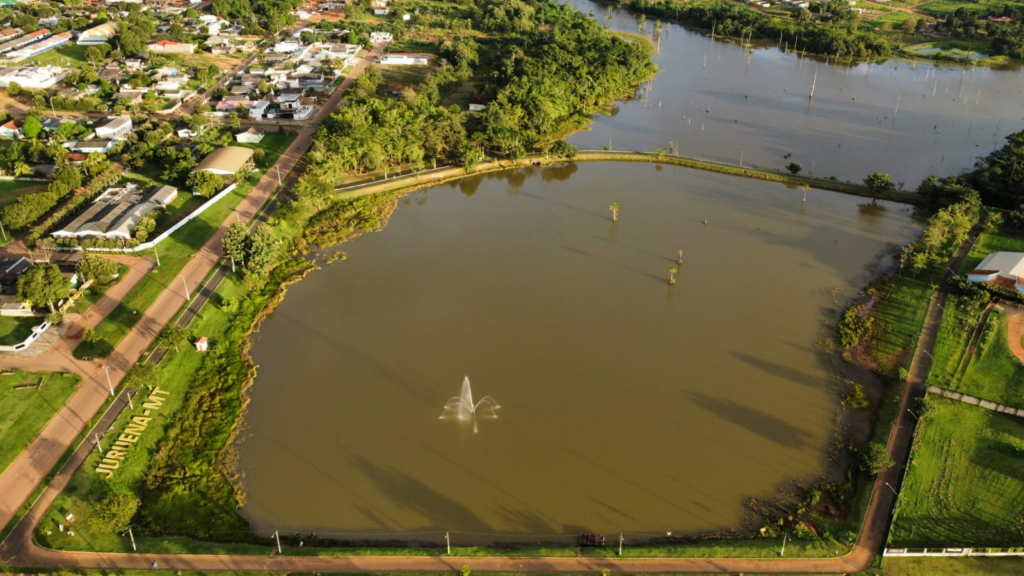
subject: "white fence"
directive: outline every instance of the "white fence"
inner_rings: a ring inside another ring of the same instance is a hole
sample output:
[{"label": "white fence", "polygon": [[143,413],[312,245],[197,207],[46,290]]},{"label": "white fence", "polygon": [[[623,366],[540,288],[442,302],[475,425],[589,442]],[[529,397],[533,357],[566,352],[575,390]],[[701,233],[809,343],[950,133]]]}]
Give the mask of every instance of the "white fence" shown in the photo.
[{"label": "white fence", "polygon": [[201,214],[207,209],[233,191],[237,184],[232,183],[216,195],[212,197],[189,215],[161,234],[152,240],[141,244],[133,248],[90,248],[76,247],[77,250],[86,250],[90,252],[115,252],[119,253],[140,251],[152,248],[157,245],[186,224]]},{"label": "white fence", "polygon": [[32,333],[24,342],[11,346],[0,346],[0,351],[20,351],[25,349],[47,330],[51,327],[50,323],[44,321],[43,323],[32,328]]},{"label": "white fence", "polygon": [[984,557],[988,556],[995,557],[1024,557],[1024,546],[1015,548],[886,548],[882,555],[888,557],[958,557],[971,556]]}]

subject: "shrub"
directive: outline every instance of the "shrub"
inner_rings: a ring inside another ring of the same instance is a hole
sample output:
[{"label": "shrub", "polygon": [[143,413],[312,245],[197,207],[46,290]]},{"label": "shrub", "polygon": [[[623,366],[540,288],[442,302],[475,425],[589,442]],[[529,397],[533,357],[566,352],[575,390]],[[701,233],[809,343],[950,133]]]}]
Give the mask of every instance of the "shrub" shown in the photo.
[{"label": "shrub", "polygon": [[127,529],[138,508],[140,501],[135,495],[124,493],[114,493],[107,496],[96,505],[93,514],[93,521],[113,532],[122,532]]},{"label": "shrub", "polygon": [[854,409],[865,409],[870,406],[870,402],[865,393],[862,386],[847,379],[846,384],[846,390],[844,403]]},{"label": "shrub", "polygon": [[843,316],[838,325],[838,337],[840,346],[846,350],[856,347],[861,341],[866,336],[873,324],[873,317],[866,315],[861,315],[861,305],[852,305],[844,311]]},{"label": "shrub", "polygon": [[880,442],[869,442],[858,449],[858,461],[861,469],[873,476],[875,476],[888,470],[895,464],[885,445]]}]

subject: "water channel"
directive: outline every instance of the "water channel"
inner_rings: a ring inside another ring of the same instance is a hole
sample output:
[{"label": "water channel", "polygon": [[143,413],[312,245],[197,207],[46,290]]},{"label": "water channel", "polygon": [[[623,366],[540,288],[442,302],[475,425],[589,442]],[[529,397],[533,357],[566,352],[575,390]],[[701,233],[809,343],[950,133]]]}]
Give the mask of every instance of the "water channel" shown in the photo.
[{"label": "water channel", "polygon": [[[309,530],[341,538],[373,535],[439,540],[450,529],[460,540],[548,539],[585,530],[647,534],[715,530],[738,525],[746,499],[768,495],[786,480],[821,472],[837,404],[836,385],[815,348],[827,317],[873,274],[882,253],[915,233],[907,209],[890,203],[884,210],[863,207],[863,198],[813,190],[803,203],[803,192],[777,184],[650,164],[599,164],[522,169],[428,189],[404,198],[385,230],[345,245],[349,257],[295,285],[254,342],[253,355],[259,367],[240,451],[248,497],[244,512],[258,530]],[[458,394],[468,374],[476,399],[489,394],[502,406],[497,420],[481,420],[476,434],[471,423],[438,419],[448,399]],[[666,282],[679,248],[685,251],[676,286]],[[615,201],[621,204],[620,221],[613,224],[606,208]]]}]

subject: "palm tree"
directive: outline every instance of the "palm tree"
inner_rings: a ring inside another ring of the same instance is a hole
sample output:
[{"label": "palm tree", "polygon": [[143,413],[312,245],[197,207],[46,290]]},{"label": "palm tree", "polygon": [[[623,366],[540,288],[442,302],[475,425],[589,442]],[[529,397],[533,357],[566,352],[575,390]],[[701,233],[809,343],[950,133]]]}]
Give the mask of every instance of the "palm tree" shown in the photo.
[{"label": "palm tree", "polygon": [[618,213],[619,209],[619,204],[617,203],[612,203],[609,208],[609,209],[612,213],[612,220],[613,222],[617,222]]},{"label": "palm tree", "polygon": [[678,268],[675,266],[670,266],[669,269],[670,277],[668,281],[669,284],[672,285],[676,283],[675,275],[678,271]]},{"label": "palm tree", "polygon": [[803,187],[803,189],[804,193],[802,202],[806,202],[807,196],[808,191],[810,190],[810,186],[806,184]]},{"label": "palm tree", "polygon": [[678,251],[678,255],[677,264],[681,265],[683,262],[683,251],[684,250],[680,249]]}]

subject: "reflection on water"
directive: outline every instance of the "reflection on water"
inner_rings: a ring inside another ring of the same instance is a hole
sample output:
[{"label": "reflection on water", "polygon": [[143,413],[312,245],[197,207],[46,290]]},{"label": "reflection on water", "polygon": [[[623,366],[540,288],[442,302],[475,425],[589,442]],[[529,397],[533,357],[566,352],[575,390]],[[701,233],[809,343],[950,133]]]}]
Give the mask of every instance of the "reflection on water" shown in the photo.
[{"label": "reflection on water", "polygon": [[[1005,135],[1024,129],[1024,73],[923,62],[888,62],[880,64],[838,65],[786,53],[775,47],[748,50],[729,42],[716,41],[676,25],[664,25],[657,62],[662,70],[636,100],[619,104],[612,116],[597,116],[592,131],[578,134],[569,140],[583,149],[651,150],[667,148],[670,140],[678,143],[680,154],[735,163],[743,156],[745,163],[779,169],[792,160],[802,164],[805,172],[857,181],[873,171],[887,172],[911,190],[927,175],[947,176],[972,168],[976,160],[1004,143]],[[579,10],[593,12],[614,30],[637,32],[637,21],[624,10],[614,8],[606,19],[607,7],[585,0],[570,0]],[[813,101],[808,98],[815,71],[817,75]]]},{"label": "reflection on water", "polygon": [[[745,500],[770,494],[780,483],[821,471],[837,405],[835,380],[814,348],[826,318],[835,314],[834,289],[862,285],[884,251],[909,239],[915,229],[902,205],[884,204],[885,210],[861,211],[862,199],[813,189],[805,203],[802,192],[781,185],[650,164],[606,163],[534,168],[484,175],[432,188],[401,204],[386,229],[346,245],[348,259],[299,282],[263,328],[252,350],[259,368],[240,449],[248,499],[243,511],[260,531],[315,531],[322,535],[377,535],[443,542],[444,531],[458,533],[459,541],[572,538],[582,530],[652,534],[722,529],[739,524]],[[438,410],[467,373],[478,390],[501,400],[501,418],[484,423],[479,432],[438,419]],[[685,250],[674,287],[666,281],[680,249]],[[615,201],[621,205],[620,221],[612,225],[606,208]]]}]

